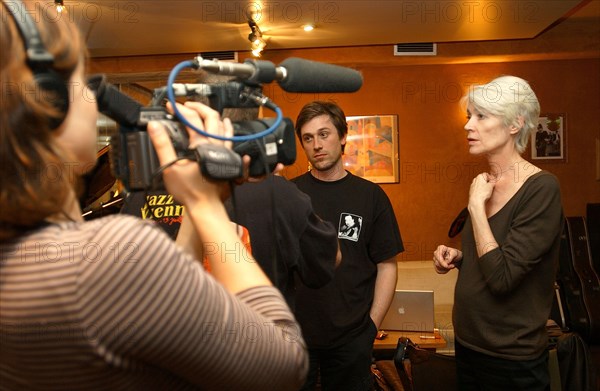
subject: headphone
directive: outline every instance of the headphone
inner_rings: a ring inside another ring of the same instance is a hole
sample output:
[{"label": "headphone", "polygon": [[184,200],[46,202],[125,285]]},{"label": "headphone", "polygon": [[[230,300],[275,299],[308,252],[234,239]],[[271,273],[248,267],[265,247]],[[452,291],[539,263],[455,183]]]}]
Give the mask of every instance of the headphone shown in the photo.
[{"label": "headphone", "polygon": [[49,119],[49,125],[52,130],[58,128],[65,118],[67,114],[69,106],[69,97],[68,88],[65,80],[52,68],[54,64],[54,56],[48,52],[44,45],[39,32],[32,18],[26,10],[25,6],[21,0],[10,0],[11,5],[5,1],[2,2],[14,21],[17,28],[23,40],[27,58],[26,63],[33,73],[35,82],[40,89],[38,93],[54,107],[59,113],[60,117],[53,117]]}]

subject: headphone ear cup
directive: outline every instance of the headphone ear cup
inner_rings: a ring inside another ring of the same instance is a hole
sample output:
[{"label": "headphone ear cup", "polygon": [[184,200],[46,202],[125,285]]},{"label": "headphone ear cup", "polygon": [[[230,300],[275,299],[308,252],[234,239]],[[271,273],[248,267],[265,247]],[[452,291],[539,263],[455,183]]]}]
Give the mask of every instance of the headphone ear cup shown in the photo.
[{"label": "headphone ear cup", "polygon": [[50,103],[57,111],[59,115],[49,118],[49,125],[52,131],[60,126],[66,117],[69,107],[69,95],[67,86],[63,78],[57,74],[53,69],[46,69],[42,71],[35,72],[34,77],[36,83],[40,90],[40,97]]}]

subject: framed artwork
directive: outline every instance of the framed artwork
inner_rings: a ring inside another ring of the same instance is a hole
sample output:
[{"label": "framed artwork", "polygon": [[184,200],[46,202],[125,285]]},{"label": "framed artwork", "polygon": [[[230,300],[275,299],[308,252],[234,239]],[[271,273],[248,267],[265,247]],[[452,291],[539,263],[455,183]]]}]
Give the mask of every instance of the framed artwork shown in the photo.
[{"label": "framed artwork", "polygon": [[348,133],[344,155],[344,165],[347,170],[356,175],[376,183],[399,183],[398,163],[399,159],[399,147],[398,120],[397,115],[375,115],[373,116],[352,116],[346,118],[348,125]]},{"label": "framed artwork", "polygon": [[567,156],[566,114],[541,114],[539,120],[537,130],[531,135],[531,156],[533,160],[542,160],[566,162]]}]

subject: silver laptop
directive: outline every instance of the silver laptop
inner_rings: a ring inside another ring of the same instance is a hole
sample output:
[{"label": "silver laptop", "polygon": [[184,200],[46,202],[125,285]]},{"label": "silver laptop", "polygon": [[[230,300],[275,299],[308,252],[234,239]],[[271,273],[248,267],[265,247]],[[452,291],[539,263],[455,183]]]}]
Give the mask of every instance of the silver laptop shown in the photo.
[{"label": "silver laptop", "polygon": [[407,331],[430,332],[434,332],[434,292],[430,290],[429,291],[411,290],[396,290],[390,307],[381,324],[380,329],[390,331]]}]

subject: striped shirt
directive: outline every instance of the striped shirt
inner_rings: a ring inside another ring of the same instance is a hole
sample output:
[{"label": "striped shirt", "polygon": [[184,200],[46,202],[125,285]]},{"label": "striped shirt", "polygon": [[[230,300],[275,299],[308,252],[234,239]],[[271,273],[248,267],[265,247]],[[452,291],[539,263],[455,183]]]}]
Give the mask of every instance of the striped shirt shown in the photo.
[{"label": "striped shirt", "polygon": [[[297,389],[302,385],[307,369],[307,355],[299,327],[278,290],[272,287],[254,287],[232,296],[189,255],[181,251],[165,233],[150,224],[129,216],[114,215],[84,223],[67,223],[51,225],[30,233],[13,242],[0,244],[0,390],[33,389],[79,389],[142,390],[159,389],[278,390]],[[233,249],[221,249],[224,257]]]}]

